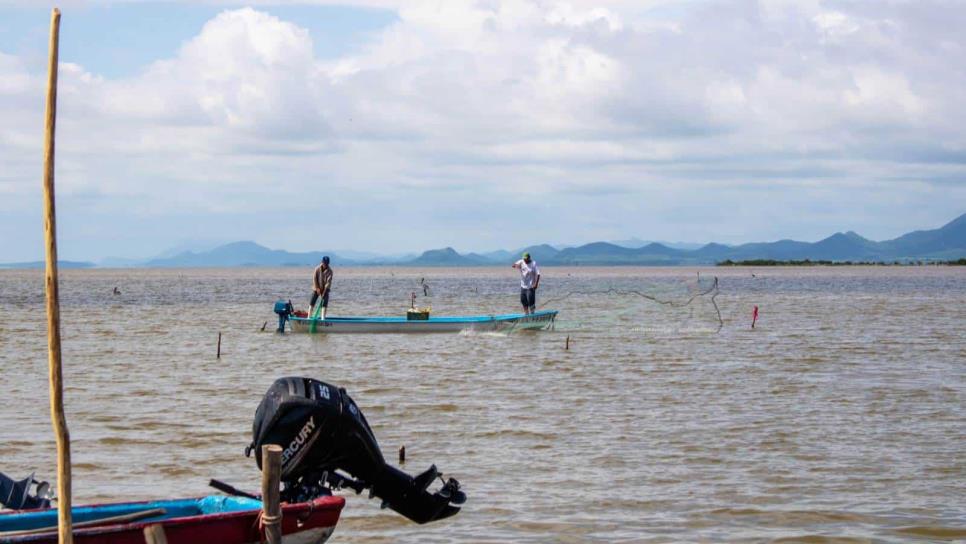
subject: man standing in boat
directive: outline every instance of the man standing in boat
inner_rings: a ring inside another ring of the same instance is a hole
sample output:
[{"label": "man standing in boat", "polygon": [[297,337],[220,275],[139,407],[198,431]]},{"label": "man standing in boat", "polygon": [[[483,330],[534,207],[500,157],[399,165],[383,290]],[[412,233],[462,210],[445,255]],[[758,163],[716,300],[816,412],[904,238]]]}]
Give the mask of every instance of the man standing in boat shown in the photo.
[{"label": "man standing in boat", "polygon": [[533,260],[528,252],[524,252],[522,258],[511,266],[517,269],[521,272],[521,303],[524,309],[524,314],[532,314],[535,310],[536,293],[540,280],[540,272],[536,262]]},{"label": "man standing in boat", "polygon": [[331,285],[333,277],[333,273],[330,264],[330,258],[327,256],[323,256],[321,263],[315,270],[313,276],[313,293],[310,304],[310,315],[314,317],[314,313],[316,301],[320,299],[320,312],[319,316],[324,320],[325,319]]}]

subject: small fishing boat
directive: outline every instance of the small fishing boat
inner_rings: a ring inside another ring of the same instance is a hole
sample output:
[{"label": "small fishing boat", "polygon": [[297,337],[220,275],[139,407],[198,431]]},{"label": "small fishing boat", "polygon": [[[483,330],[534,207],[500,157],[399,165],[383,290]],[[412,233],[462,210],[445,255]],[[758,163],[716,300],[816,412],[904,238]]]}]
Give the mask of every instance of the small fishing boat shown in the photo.
[{"label": "small fishing boat", "polygon": [[[212,495],[199,498],[79,506],[72,508],[74,543],[127,544],[141,544],[145,541],[144,528],[150,525],[160,524],[163,528],[168,542],[184,544],[228,544],[257,543],[264,540],[259,524],[262,501],[247,497]],[[333,532],[345,502],[344,498],[330,495],[299,503],[283,503],[281,528],[285,544],[318,544],[326,541]],[[57,508],[5,512],[0,512],[0,543],[58,543]]]},{"label": "small fishing boat", "polygon": [[[282,542],[289,544],[321,544],[331,536],[346,501],[332,492],[346,488],[381,500],[381,508],[388,508],[416,523],[425,524],[457,515],[468,498],[455,477],[445,478],[435,465],[414,476],[388,464],[361,410],[342,387],[309,378],[291,377],[276,380],[263,397],[255,413],[251,442],[245,450],[247,456],[270,444],[288,444],[287,451],[298,453],[283,456],[279,468]],[[74,541],[81,544],[143,544],[147,526],[161,526],[168,542],[183,544],[231,544],[260,543],[265,539],[261,525],[263,504],[259,497],[212,478],[209,485],[227,494],[196,498],[79,506],[71,508]],[[0,472],[0,508],[12,508],[0,513],[0,544],[41,543],[58,543],[58,510],[50,507],[53,499],[49,484],[30,477],[17,481]],[[261,458],[256,455],[255,463],[262,469]],[[442,483],[435,491],[430,488],[434,482]]]},{"label": "small fishing boat", "polygon": [[529,314],[508,314],[500,315],[427,317],[423,319],[413,319],[405,316],[395,317],[328,317],[324,319],[291,315],[286,318],[292,332],[341,333],[426,333],[459,332],[466,330],[490,332],[511,332],[521,330],[546,329],[553,326],[558,310],[543,310]]}]

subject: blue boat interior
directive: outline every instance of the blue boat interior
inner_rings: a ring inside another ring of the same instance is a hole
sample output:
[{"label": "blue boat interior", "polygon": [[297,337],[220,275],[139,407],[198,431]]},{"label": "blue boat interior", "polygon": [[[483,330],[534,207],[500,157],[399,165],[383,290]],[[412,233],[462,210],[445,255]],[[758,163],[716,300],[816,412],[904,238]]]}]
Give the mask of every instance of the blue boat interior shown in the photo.
[{"label": "blue boat interior", "polygon": [[[80,506],[72,508],[72,518],[73,524],[113,517],[133,514],[159,508],[164,509],[164,514],[140,519],[136,522],[154,522],[174,518],[244,511],[257,510],[261,509],[261,502],[252,498],[215,495],[200,498],[112,504],[93,506]],[[46,510],[0,514],[0,532],[17,531],[57,526],[57,508],[53,508]]]},{"label": "blue boat interior", "polygon": [[[537,319],[557,315],[557,310],[542,310],[529,315],[519,313],[515,314],[472,316],[452,316],[430,317],[425,320],[408,320],[406,316],[394,317],[327,317],[324,321],[331,322],[378,323],[399,323],[403,322],[420,323],[477,323],[501,321],[511,321],[526,318]],[[289,319],[296,321],[313,321],[312,318],[293,317]]]}]

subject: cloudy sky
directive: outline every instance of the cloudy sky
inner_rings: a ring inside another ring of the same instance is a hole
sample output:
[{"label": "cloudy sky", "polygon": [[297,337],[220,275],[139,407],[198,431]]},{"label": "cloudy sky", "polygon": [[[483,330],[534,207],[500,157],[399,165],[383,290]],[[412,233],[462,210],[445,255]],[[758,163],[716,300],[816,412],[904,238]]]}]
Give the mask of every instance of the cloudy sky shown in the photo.
[{"label": "cloudy sky", "polygon": [[[966,211],[966,1],[679,0],[585,1],[521,0],[165,3],[63,0],[56,176],[61,258],[91,260],[108,256],[147,257],[176,245],[247,240],[294,251],[347,248],[392,253],[448,246],[463,250],[488,250],[544,242],[572,244],[622,238],[731,243],[789,238],[814,241],[839,230],[853,230],[878,241],[916,229],[937,227]],[[50,3],[0,1],[0,262],[42,258],[41,209],[42,122]]]}]

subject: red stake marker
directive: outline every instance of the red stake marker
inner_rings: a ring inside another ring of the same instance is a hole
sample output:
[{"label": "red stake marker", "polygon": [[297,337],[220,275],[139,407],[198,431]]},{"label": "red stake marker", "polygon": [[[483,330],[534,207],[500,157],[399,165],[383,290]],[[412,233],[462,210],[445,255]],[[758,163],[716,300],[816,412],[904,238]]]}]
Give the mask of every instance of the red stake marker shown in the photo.
[{"label": "red stake marker", "polygon": [[757,305],[755,305],[753,309],[753,318],[751,326],[752,329],[754,329],[759,313],[759,309]]}]

